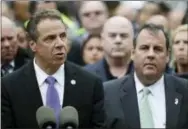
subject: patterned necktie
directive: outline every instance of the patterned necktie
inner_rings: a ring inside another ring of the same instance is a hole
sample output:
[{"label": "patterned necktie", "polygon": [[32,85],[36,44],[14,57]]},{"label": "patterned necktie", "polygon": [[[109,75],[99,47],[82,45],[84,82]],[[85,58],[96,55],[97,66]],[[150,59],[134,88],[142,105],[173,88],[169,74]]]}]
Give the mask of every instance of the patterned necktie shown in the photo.
[{"label": "patterned necktie", "polygon": [[9,63],[7,64],[2,65],[2,67],[1,67],[3,71],[3,76],[4,76],[9,73],[9,71],[12,67]]},{"label": "patterned necktie", "polygon": [[148,88],[144,88],[143,91],[143,96],[140,102],[139,108],[140,114],[140,120],[141,128],[154,128],[154,124],[153,120],[152,113],[149,103],[148,99],[148,95],[151,93],[149,89]]},{"label": "patterned necktie", "polygon": [[56,79],[54,77],[50,76],[45,80],[49,85],[47,91],[46,101],[46,105],[53,109],[54,109],[55,114],[56,118],[57,125],[58,125],[59,119],[59,115],[61,107],[60,102],[59,96],[57,91],[54,85],[56,83]]}]

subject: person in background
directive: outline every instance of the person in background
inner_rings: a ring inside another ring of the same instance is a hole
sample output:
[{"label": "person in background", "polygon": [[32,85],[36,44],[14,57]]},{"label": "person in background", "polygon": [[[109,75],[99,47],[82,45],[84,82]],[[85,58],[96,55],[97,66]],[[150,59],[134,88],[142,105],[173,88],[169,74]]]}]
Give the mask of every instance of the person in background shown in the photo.
[{"label": "person in background", "polygon": [[83,59],[84,63],[84,64],[88,65],[86,64],[93,64],[102,59],[103,57],[103,49],[101,41],[101,39],[100,35],[90,35],[83,43],[81,49]]},{"label": "person in background", "polygon": [[100,35],[102,28],[107,19],[109,14],[108,15],[108,10],[105,4],[101,1],[83,1],[80,6],[79,13],[80,18],[81,22],[81,23],[83,27],[86,31],[86,33],[84,34],[82,39],[86,39],[88,35]]},{"label": "person in background", "polygon": [[188,22],[188,1],[187,4],[187,8],[184,15],[182,20],[181,23],[182,24],[187,24]]},{"label": "person in background", "polygon": [[[102,128],[103,126],[105,117],[103,103],[104,105],[104,93],[103,89],[102,82],[99,78],[84,70],[80,67],[66,60],[67,54],[67,40],[68,42],[66,27],[61,17],[61,13],[54,9],[45,9],[36,12],[29,21],[28,26],[28,33],[31,40],[29,45],[34,53],[34,59],[32,60],[23,67],[15,72],[6,76],[1,79],[1,108],[2,128],[40,128],[36,120],[36,112],[41,106],[45,106],[50,107],[54,112],[58,123],[61,109],[66,106],[73,106],[77,111],[79,115],[79,123],[78,128]],[[7,43],[7,37],[6,40]]]},{"label": "person in background", "polygon": [[164,16],[162,15],[154,15],[150,17],[146,22],[146,24],[150,24],[151,23],[152,24],[159,25],[163,27],[166,33],[167,32],[168,33],[170,28],[169,25],[168,19]]},{"label": "person in background", "polygon": [[174,31],[172,39],[172,41],[173,44],[172,45],[174,56],[175,59],[174,60],[175,70],[178,76],[183,77],[187,79],[188,79],[188,24],[185,24],[180,26]]},{"label": "person in background", "polygon": [[2,77],[20,68],[30,60],[30,57],[26,50],[23,49],[18,46],[18,42],[19,42],[17,38],[17,28],[14,22],[12,21],[8,18],[4,16],[2,16],[1,19],[2,28],[1,37],[1,75]]},{"label": "person in background", "polygon": [[14,19],[14,15],[12,10],[11,9],[8,5],[6,1],[1,1],[1,7],[0,5],[1,15],[4,16],[5,16],[11,19],[12,21]]},{"label": "person in background", "polygon": [[133,28],[131,23],[127,18],[120,16],[116,16],[109,18],[104,25],[103,29],[101,33],[101,40],[104,51],[104,58],[94,64],[88,65],[84,67],[87,70],[92,73],[94,73],[98,75],[103,81],[103,82],[114,79],[120,78],[130,73],[132,69],[132,65],[130,57],[131,57],[131,52],[133,45],[133,39],[134,35]]},{"label": "person in background", "polygon": [[169,55],[168,51],[170,46],[165,33],[162,27],[151,24],[147,24],[142,27],[139,32],[134,43],[134,48],[132,52],[132,58],[134,62],[134,66],[135,68],[133,73],[120,79],[118,79],[107,82],[104,83],[105,99],[105,109],[107,117],[106,122],[106,126],[111,129],[148,128],[188,128],[188,102],[187,104],[188,96],[188,81],[184,79],[171,75],[165,74],[165,70],[166,64],[169,60]]},{"label": "person in background", "polygon": [[29,45],[27,35],[25,30],[23,26],[18,26],[17,29],[17,38],[19,47],[23,48],[24,49],[28,49],[29,47]]},{"label": "person in background", "polygon": [[122,3],[123,4],[119,4],[119,5],[116,9],[114,13],[114,15],[119,16],[123,16],[130,20],[132,22],[136,21],[135,20],[135,17],[137,12],[135,11],[137,10],[127,5]]},{"label": "person in background", "polygon": [[171,31],[174,31],[180,24],[181,26],[181,23],[185,13],[183,10],[172,10],[169,14],[167,18],[168,18],[169,23],[169,27]]}]

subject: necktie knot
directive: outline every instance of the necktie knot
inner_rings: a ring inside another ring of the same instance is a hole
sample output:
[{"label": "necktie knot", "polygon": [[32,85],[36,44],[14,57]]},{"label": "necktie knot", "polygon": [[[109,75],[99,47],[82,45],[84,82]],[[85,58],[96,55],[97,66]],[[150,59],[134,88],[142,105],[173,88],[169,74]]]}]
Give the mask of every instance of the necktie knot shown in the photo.
[{"label": "necktie knot", "polygon": [[48,78],[47,77],[45,81],[50,85],[54,85],[56,81],[56,79],[54,77],[50,76]]},{"label": "necktie knot", "polygon": [[13,67],[8,63],[8,64],[1,65],[3,66],[1,68],[5,70],[8,70]]},{"label": "necktie knot", "polygon": [[148,88],[144,88],[143,91],[143,95],[146,96],[150,94],[151,92]]}]

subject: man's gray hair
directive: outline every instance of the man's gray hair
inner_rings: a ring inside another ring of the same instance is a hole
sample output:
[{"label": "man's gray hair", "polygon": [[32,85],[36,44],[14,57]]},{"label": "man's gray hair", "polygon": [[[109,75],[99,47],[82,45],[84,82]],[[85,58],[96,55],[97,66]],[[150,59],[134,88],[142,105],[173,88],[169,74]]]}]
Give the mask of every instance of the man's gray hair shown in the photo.
[{"label": "man's gray hair", "polygon": [[61,14],[58,10],[54,9],[43,9],[38,11],[37,11],[31,18],[28,23],[26,29],[28,33],[31,40],[36,41],[37,41],[39,35],[37,30],[37,26],[39,23],[41,21],[45,19],[52,19],[61,20],[63,24],[63,18],[62,20]]}]

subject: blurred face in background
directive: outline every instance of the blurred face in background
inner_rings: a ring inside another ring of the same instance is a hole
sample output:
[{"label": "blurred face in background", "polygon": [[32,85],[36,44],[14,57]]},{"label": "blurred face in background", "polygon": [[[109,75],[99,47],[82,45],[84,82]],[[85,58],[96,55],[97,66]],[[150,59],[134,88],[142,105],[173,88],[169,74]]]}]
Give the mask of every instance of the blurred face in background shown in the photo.
[{"label": "blurred face in background", "polygon": [[38,3],[36,8],[38,9],[36,10],[43,9],[48,9],[46,8],[51,9],[57,9],[57,6],[55,2],[51,1],[39,1],[39,3]]},{"label": "blurred face in background", "polygon": [[131,21],[134,21],[135,20],[136,10],[132,8],[127,5],[123,4],[120,4],[115,11],[115,15],[121,16],[125,17]]},{"label": "blurred face in background", "polygon": [[85,1],[81,6],[80,13],[80,17],[83,27],[91,34],[99,34],[103,25],[107,19],[108,17],[107,9],[104,4],[100,1]]},{"label": "blurred face in background", "polygon": [[178,31],[174,38],[173,45],[173,49],[176,63],[179,64],[184,65],[188,65],[188,31],[180,31],[179,33]]},{"label": "blurred face in background", "polygon": [[3,24],[2,22],[1,38],[1,60],[4,64],[4,62],[9,62],[13,60],[17,53],[18,46],[17,41],[16,27],[12,24],[14,23],[9,23],[11,22],[3,19],[2,20]]},{"label": "blurred face in background", "polygon": [[103,50],[101,42],[101,39],[98,37],[93,37],[87,41],[83,49],[83,58],[85,63],[87,64],[91,64],[95,63],[103,58]]},{"label": "blurred face in background", "polygon": [[133,47],[133,30],[131,22],[127,19],[123,17],[119,16],[116,16],[111,18],[105,23],[102,34],[102,42],[105,54],[107,56],[110,58],[125,58],[130,56],[132,47]]},{"label": "blurred face in background", "polygon": [[139,25],[141,25],[141,27],[144,23],[145,25],[145,23],[151,16],[156,14],[159,13],[160,10],[157,4],[148,2],[149,3],[145,3],[145,4],[141,10],[138,18]]},{"label": "blurred face in background", "polygon": [[169,21],[170,29],[174,30],[175,29],[180,25],[181,25],[182,20],[184,16],[184,12],[179,10],[174,10],[176,11],[171,11],[168,16]]},{"label": "blurred face in background", "polygon": [[165,16],[161,15],[153,15],[155,16],[151,16],[146,22],[146,23],[151,24],[153,24],[158,25],[163,27],[166,32],[168,32],[169,28],[169,25],[168,20]]},{"label": "blurred face in background", "polygon": [[28,41],[26,35],[26,33],[22,27],[17,27],[17,35],[18,45],[22,48],[27,49],[29,46]]},{"label": "blurred face in background", "polygon": [[23,21],[24,22],[29,19],[30,15],[29,10],[28,12],[29,8],[29,1],[14,1],[14,12],[17,19]]}]

